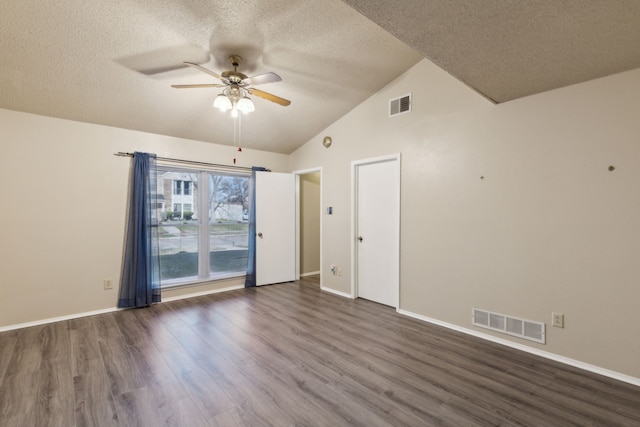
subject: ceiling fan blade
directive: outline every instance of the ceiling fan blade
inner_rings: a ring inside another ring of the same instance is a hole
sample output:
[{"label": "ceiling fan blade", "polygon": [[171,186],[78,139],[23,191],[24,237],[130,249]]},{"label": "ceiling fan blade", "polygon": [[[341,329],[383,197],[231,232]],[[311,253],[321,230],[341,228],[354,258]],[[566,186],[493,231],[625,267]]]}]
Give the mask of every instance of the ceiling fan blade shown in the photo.
[{"label": "ceiling fan blade", "polygon": [[291,104],[291,101],[279,97],[269,93],[253,88],[246,90],[251,94],[262,98],[276,103],[283,106],[287,106]]},{"label": "ceiling fan blade", "polygon": [[211,58],[210,52],[199,46],[187,44],[160,49],[121,58],[117,58],[115,61],[129,69],[147,75],[151,76],[183,69],[186,69],[185,60],[192,63],[201,64],[207,63]]},{"label": "ceiling fan blade", "polygon": [[226,83],[228,80],[224,78],[218,74],[213,71],[212,71],[197,64],[189,62],[183,62],[187,65],[199,70],[216,78]]},{"label": "ceiling fan blade", "polygon": [[172,87],[177,88],[215,88],[224,87],[227,85],[221,84],[181,84],[177,85],[171,85]]},{"label": "ceiling fan blade", "polygon": [[280,76],[272,72],[266,73],[250,77],[242,80],[242,84],[254,85],[270,83],[278,82],[282,80]]}]

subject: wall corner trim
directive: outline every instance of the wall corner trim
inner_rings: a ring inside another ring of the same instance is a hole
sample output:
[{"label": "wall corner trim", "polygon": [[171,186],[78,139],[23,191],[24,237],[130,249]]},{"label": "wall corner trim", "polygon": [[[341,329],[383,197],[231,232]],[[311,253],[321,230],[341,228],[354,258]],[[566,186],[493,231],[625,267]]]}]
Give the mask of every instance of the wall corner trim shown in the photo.
[{"label": "wall corner trim", "polygon": [[634,377],[604,368],[593,365],[573,359],[520,344],[486,334],[473,330],[418,314],[398,308],[397,313],[420,320],[470,335],[532,354],[581,369],[617,380],[637,386],[640,386],[640,378]]}]

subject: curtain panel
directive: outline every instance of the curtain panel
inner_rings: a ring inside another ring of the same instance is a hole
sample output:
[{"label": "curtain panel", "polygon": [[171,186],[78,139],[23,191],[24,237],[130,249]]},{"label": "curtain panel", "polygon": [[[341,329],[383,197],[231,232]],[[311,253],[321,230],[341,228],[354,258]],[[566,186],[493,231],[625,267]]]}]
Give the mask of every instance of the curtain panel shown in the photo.
[{"label": "curtain panel", "polygon": [[118,308],[144,307],[161,300],[160,285],[158,226],[158,217],[157,212],[158,204],[156,158],[155,154],[135,152],[133,156],[125,239],[125,245],[123,265],[118,303]]}]

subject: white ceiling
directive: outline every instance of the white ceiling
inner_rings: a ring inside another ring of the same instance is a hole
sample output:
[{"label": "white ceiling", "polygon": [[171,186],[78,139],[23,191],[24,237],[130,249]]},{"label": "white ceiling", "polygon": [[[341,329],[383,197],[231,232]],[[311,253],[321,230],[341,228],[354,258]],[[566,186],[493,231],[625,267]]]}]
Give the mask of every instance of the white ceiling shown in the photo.
[{"label": "white ceiling", "polygon": [[459,0],[343,0],[146,0],[80,1],[2,0],[0,7],[0,108],[228,145],[234,145],[232,117],[211,108],[219,89],[173,89],[172,84],[216,82],[212,77],[180,64],[184,61],[198,62],[217,72],[230,69],[227,56],[240,53],[244,60],[238,70],[250,76],[273,70],[284,81],[258,87],[293,102],[286,108],[254,96],[255,112],[242,117],[241,146],[288,154],[426,56],[490,100],[501,102],[598,77],[640,67],[640,1],[542,0]]},{"label": "white ceiling", "polygon": [[[234,145],[232,117],[211,108],[219,89],[173,89],[172,84],[217,82],[214,78],[188,67],[179,67],[183,61],[211,60],[203,65],[219,72],[232,68],[226,58],[231,54],[240,54],[244,60],[238,70],[250,76],[269,71],[277,73],[284,81],[258,87],[292,101],[287,108],[253,96],[257,111],[242,117],[241,146],[276,152],[290,153],[420,60],[420,55],[339,0],[306,1],[302,0],[81,0],[75,1],[3,0],[0,4],[0,107],[38,114],[223,144]],[[157,72],[177,67],[173,72]]]}]

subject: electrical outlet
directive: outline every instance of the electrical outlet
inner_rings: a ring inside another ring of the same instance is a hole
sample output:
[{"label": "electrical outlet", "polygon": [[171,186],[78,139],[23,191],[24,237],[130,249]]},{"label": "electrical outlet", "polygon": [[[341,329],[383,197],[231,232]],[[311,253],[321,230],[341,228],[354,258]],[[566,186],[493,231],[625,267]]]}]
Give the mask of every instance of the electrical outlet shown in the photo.
[{"label": "electrical outlet", "polygon": [[103,284],[104,290],[109,290],[113,288],[112,278],[108,278],[103,280]]},{"label": "electrical outlet", "polygon": [[564,328],[564,314],[560,313],[557,313],[553,312],[552,315],[552,326],[560,328]]},{"label": "electrical outlet", "polygon": [[342,269],[338,268],[337,270],[337,274],[338,276],[342,276]]}]

